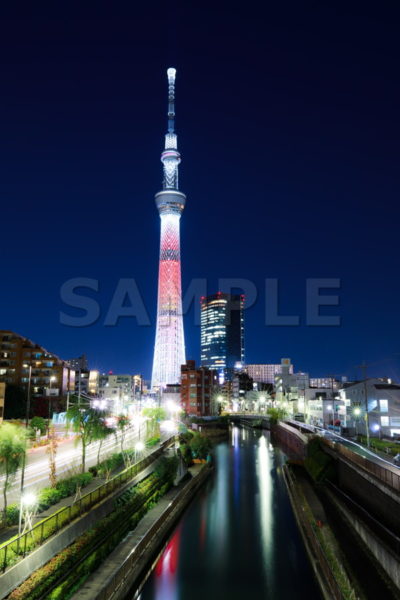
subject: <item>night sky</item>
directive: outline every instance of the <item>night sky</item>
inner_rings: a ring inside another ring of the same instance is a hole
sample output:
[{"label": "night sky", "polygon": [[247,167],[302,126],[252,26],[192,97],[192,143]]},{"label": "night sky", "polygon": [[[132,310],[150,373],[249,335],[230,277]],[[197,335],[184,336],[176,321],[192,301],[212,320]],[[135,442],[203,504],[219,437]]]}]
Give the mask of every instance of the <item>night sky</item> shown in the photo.
[{"label": "night sky", "polygon": [[[259,298],[246,313],[246,362],[279,362],[281,357],[291,357],[296,369],[322,376],[330,374],[359,375],[355,366],[364,360],[371,364],[370,373],[400,378],[399,317],[399,105],[399,19],[394,2],[376,4],[293,2],[273,3],[176,3],[168,14],[169,3],[123,3],[58,4],[47,9],[31,3],[0,10],[0,123],[1,265],[0,328],[11,329],[38,342],[65,359],[86,352],[92,368],[150,375],[154,342],[160,220],[153,200],[163,181],[160,155],[166,130],[167,66],[177,67],[177,132],[181,154],[180,187],[188,196],[181,223],[183,289],[187,288],[192,278],[206,278],[209,294],[218,291],[218,278],[246,278],[258,286]],[[99,279],[100,292],[82,292],[100,301],[101,316],[93,326],[77,328],[60,325],[60,311],[75,315],[82,314],[62,304],[59,289],[66,280],[78,277]],[[307,278],[340,278],[340,306],[321,308],[321,314],[339,314],[343,323],[338,327],[305,326],[305,291]],[[119,278],[135,278],[151,321],[150,326],[138,326],[135,318],[120,318],[117,327],[103,324]],[[279,278],[281,314],[300,315],[301,327],[265,327],[265,278]],[[199,308],[198,302],[185,317],[187,356],[199,359],[200,332],[193,319]]]}]

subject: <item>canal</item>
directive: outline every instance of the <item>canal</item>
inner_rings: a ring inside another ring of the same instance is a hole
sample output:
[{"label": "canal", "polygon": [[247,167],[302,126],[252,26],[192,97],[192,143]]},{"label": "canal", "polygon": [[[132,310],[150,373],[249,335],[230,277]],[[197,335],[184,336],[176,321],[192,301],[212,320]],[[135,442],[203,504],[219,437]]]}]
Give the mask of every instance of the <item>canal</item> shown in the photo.
[{"label": "canal", "polygon": [[157,563],[138,596],[133,592],[128,599],[151,600],[275,600],[302,599],[317,600],[322,597],[314,578],[301,537],[294,518],[282,474],[285,455],[270,443],[269,433],[233,427],[229,440],[215,447],[215,474],[198,494],[178,523]]}]

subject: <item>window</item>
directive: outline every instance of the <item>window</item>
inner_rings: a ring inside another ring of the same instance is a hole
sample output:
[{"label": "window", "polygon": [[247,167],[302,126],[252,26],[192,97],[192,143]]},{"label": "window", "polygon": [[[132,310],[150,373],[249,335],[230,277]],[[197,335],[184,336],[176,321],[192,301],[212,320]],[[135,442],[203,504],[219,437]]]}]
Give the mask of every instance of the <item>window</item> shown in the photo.
[{"label": "window", "polygon": [[391,417],[390,422],[391,420],[391,425],[394,426],[400,426],[400,417]]},{"label": "window", "polygon": [[381,426],[385,427],[389,426],[389,417],[387,416],[382,416],[381,419]]},{"label": "window", "polygon": [[379,399],[380,408],[380,412],[388,412],[388,400],[382,399],[380,401]]}]

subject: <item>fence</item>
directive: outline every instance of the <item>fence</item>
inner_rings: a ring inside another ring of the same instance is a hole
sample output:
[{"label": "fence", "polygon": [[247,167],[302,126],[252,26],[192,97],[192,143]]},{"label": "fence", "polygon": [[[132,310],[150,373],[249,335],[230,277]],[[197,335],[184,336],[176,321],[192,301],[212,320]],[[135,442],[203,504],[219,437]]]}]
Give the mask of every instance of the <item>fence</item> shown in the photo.
[{"label": "fence", "polygon": [[322,441],[333,450],[344,457],[350,462],[354,463],[366,471],[370,473],[385,484],[400,493],[400,476],[398,470],[395,466],[391,467],[390,465],[384,466],[377,463],[353,451],[339,443],[333,443],[330,441],[325,439]]},{"label": "fence", "polygon": [[71,505],[64,507],[36,524],[31,529],[20,535],[13,538],[0,546],[0,562],[3,573],[7,567],[13,565],[35,548],[41,544],[52,535],[68,524],[76,518],[80,516],[135,476],[163,453],[164,449],[170,445],[172,437],[162,443],[161,446],[146,457],[121,472],[94,490],[84,495]]},{"label": "fence", "polygon": [[121,587],[126,583],[132,573],[132,569],[137,565],[140,558],[144,557],[145,553],[153,542],[155,537],[160,541],[160,530],[172,517],[174,511],[183,506],[192,498],[194,492],[211,472],[210,467],[204,466],[198,475],[187,484],[183,491],[174,498],[160,517],[149,529],[137,545],[125,560],[120,567],[100,593],[96,596],[96,600],[110,600],[114,597],[120,597],[120,593]]}]

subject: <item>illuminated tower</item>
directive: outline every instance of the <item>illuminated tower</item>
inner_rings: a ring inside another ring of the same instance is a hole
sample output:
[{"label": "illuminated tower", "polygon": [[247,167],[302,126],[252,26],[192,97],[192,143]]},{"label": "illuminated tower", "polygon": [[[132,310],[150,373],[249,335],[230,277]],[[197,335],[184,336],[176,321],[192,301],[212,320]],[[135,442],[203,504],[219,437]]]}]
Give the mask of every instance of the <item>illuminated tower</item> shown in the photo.
[{"label": "illuminated tower", "polygon": [[160,215],[161,223],[157,317],[156,333],[152,377],[152,390],[161,388],[168,384],[176,383],[180,380],[181,365],[185,363],[185,354],[182,309],[181,284],[180,239],[180,218],[186,202],[186,197],[178,188],[178,166],[180,162],[180,155],[177,149],[177,136],[175,132],[175,79],[176,71],[173,67],[167,70],[168,80],[168,132],[165,136],[165,148],[161,155],[161,161],[163,165],[163,189],[155,195],[155,200]]}]

